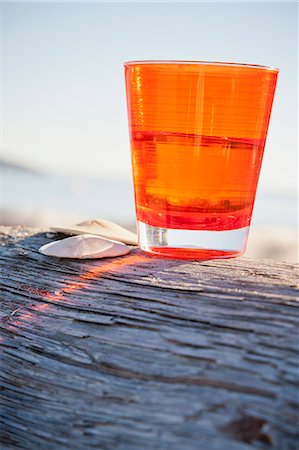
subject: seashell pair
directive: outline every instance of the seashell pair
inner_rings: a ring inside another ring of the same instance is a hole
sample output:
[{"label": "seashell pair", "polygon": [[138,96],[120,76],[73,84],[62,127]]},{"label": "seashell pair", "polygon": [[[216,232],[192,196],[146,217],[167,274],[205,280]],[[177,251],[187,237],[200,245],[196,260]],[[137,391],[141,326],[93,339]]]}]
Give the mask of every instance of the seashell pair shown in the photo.
[{"label": "seashell pair", "polygon": [[52,227],[51,230],[68,234],[77,234],[71,237],[46,244],[39,248],[39,252],[45,255],[64,258],[89,259],[120,256],[129,253],[130,249],[126,244],[137,245],[138,241],[135,234],[118,225],[106,220],[100,219],[85,221],[69,227]]}]

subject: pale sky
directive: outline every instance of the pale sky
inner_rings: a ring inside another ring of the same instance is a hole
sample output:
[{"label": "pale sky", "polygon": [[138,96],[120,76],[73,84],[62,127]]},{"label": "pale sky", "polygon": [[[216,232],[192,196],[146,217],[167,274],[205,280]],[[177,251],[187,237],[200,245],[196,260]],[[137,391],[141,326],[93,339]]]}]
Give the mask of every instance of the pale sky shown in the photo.
[{"label": "pale sky", "polygon": [[128,60],[149,59],[173,59],[241,62],[279,67],[280,72],[266,148],[260,183],[260,189],[281,190],[295,192],[297,188],[297,107],[298,59],[297,55],[298,7],[296,2],[186,2],[82,3],[2,2],[2,115],[2,152],[5,159],[54,172],[80,173],[113,178],[131,178],[129,141],[126,110],[123,62]]}]

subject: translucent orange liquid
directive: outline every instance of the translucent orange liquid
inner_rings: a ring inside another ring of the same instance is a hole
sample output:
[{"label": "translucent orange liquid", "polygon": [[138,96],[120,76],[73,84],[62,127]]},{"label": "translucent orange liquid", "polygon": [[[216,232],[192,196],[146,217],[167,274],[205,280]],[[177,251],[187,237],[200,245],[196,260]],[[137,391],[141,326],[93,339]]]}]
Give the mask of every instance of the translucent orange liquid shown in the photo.
[{"label": "translucent orange liquid", "polygon": [[[145,62],[126,63],[126,83],[137,219],[147,225],[164,229],[218,231],[234,230],[247,227],[250,223],[278,73],[276,69],[239,64],[167,61]],[[144,245],[152,251],[186,257],[201,250],[184,249],[182,245],[164,247],[159,242],[156,249],[155,242]],[[204,257],[222,257],[222,245],[216,249],[206,249]],[[141,236],[141,242],[149,242],[148,236]],[[243,247],[229,254],[244,252]]]},{"label": "translucent orange liquid", "polygon": [[143,222],[154,226],[167,228],[209,230],[227,230],[249,226],[256,189],[262,158],[264,142],[244,140],[167,133],[137,132],[133,134],[132,147],[133,164],[135,168],[134,175],[137,215],[137,219]]}]

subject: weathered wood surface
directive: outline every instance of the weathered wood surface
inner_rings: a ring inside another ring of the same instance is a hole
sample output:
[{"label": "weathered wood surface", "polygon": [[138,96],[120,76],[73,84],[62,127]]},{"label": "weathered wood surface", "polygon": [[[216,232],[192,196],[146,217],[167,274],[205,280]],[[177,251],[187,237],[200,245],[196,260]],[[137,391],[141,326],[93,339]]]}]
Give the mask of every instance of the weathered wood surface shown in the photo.
[{"label": "weathered wood surface", "polygon": [[37,252],[38,247],[53,239],[51,235],[27,229],[3,229],[0,261],[2,273],[1,316],[2,355],[1,364],[1,433],[2,449],[113,449],[232,450],[261,449],[291,450],[298,449],[298,334],[297,269],[294,265],[267,261],[259,262],[243,258],[232,260],[202,262],[156,259],[134,250],[127,256],[111,259],[80,262],[46,257]]}]

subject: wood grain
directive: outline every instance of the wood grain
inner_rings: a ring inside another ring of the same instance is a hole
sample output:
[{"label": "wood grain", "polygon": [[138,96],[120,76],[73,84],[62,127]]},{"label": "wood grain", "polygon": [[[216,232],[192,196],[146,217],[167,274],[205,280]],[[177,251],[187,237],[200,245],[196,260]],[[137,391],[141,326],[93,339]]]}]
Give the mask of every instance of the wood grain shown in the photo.
[{"label": "wood grain", "polygon": [[204,262],[160,259],[149,256],[134,248],[128,256],[111,259],[88,261],[62,260],[41,255],[37,251],[40,246],[62,236],[31,229],[2,227],[1,232],[1,384],[1,449],[111,449],[232,450],[261,449],[298,450],[298,384],[298,267],[283,262],[257,261],[244,258]]}]

